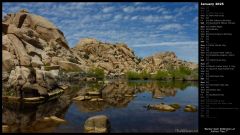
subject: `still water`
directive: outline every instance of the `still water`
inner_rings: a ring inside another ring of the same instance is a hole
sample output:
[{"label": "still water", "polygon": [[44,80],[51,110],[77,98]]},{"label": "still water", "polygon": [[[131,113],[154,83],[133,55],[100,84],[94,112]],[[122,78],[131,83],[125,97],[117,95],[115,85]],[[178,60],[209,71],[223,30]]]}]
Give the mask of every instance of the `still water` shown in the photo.
[{"label": "still water", "polygon": [[[195,132],[198,130],[198,112],[183,112],[184,106],[189,104],[198,106],[198,87],[197,82],[177,82],[141,81],[113,81],[103,86],[103,85],[95,83],[76,83],[71,85],[70,89],[66,91],[59,99],[44,104],[36,105],[29,105],[17,103],[3,103],[3,124],[9,125],[11,132],[83,132],[84,123],[89,117],[101,114],[106,115],[109,119],[111,127],[110,132],[114,133],[131,132],[180,132],[178,131]],[[161,103],[170,104],[177,103],[182,107],[174,112],[163,112],[156,110],[149,110],[143,106],[150,104],[159,104]],[[89,91],[100,91],[103,101],[74,101],[71,99],[78,95],[82,95]],[[52,122],[45,122],[40,120],[49,116],[56,116],[67,121],[67,123],[59,124]],[[135,95],[133,96],[126,96],[128,95]]]}]

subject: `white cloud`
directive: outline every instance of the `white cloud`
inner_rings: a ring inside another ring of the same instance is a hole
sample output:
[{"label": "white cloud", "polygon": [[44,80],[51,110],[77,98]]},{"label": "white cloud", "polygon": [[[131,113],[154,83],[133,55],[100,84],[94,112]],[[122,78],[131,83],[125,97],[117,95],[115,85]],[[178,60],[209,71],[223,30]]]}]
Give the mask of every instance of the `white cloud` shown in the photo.
[{"label": "white cloud", "polygon": [[140,17],[138,16],[133,16],[132,15],[131,20],[136,20]]},{"label": "white cloud", "polygon": [[127,13],[129,13],[134,12],[135,8],[131,6],[126,6],[128,7],[124,7],[122,10]]},{"label": "white cloud", "polygon": [[127,13],[135,12],[142,11],[149,11],[162,12],[166,10],[165,8],[159,6],[155,7],[149,6],[127,6],[122,9],[122,10]]},{"label": "white cloud", "polygon": [[193,10],[197,10],[198,8],[197,4],[193,4],[195,5],[192,4],[191,5],[187,5],[179,8],[177,8],[173,11],[178,12],[182,12],[183,13],[188,12],[192,12]]},{"label": "white cloud", "polygon": [[105,13],[108,13],[114,11],[115,8],[113,7],[105,7],[101,10]]},{"label": "white cloud", "polygon": [[198,22],[198,16],[196,16],[193,20],[193,22]]},{"label": "white cloud", "polygon": [[118,21],[122,19],[123,17],[124,16],[120,14],[116,14],[118,15],[115,15],[113,19],[115,20],[113,21]]},{"label": "white cloud", "polygon": [[179,30],[183,29],[183,25],[174,23],[172,24],[168,24],[162,25],[158,28],[161,30],[166,30],[164,31],[173,30]]}]

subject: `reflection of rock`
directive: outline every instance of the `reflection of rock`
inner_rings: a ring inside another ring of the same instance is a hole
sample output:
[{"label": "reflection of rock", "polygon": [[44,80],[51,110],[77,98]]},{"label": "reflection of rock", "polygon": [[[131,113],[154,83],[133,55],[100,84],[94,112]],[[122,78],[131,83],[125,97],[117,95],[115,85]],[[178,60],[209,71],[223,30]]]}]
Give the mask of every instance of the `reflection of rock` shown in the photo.
[{"label": "reflection of rock", "polygon": [[9,133],[10,131],[9,126],[7,125],[2,125],[2,132],[5,133]]},{"label": "reflection of rock", "polygon": [[197,107],[192,105],[186,105],[184,109],[185,112],[197,112]]},{"label": "reflection of rock", "polygon": [[109,132],[110,124],[107,116],[103,115],[96,115],[98,116],[94,116],[89,118],[85,121],[84,128],[84,132],[89,133],[107,133]]},{"label": "reflection of rock", "polygon": [[[97,91],[95,86],[93,89],[92,86],[87,86],[87,85],[78,92],[78,96],[73,99],[80,112],[96,112],[101,111],[110,107],[125,107],[133,100],[137,93],[142,92],[151,92],[153,93],[153,97],[159,97],[175,96],[180,86],[171,84],[158,84],[157,82],[139,83],[128,84],[127,82],[123,81],[114,81],[107,84],[102,84],[103,86],[97,88]],[[179,104],[169,104],[169,106],[175,109],[181,108]],[[94,94],[93,95],[89,94],[89,93],[93,92]],[[187,86],[190,84],[186,84]]]},{"label": "reflection of rock", "polygon": [[152,109],[162,111],[172,112],[177,110],[173,107],[169,105],[163,104],[157,104],[155,105],[148,105],[148,109]]},{"label": "reflection of rock", "polygon": [[65,124],[66,122],[66,121],[55,116],[51,116],[49,117],[43,117],[45,118],[32,122],[34,123],[30,126],[32,127],[25,127],[27,128],[23,129],[23,132],[37,132],[35,131],[43,133],[49,132],[52,132],[55,128],[56,127],[60,125],[61,124]]},{"label": "reflection of rock", "polygon": [[102,111],[110,106],[104,101],[95,101],[85,100],[83,101],[78,101],[73,103],[77,106],[77,107],[80,112],[98,112]]},{"label": "reflection of rock", "polygon": [[44,104],[37,104],[39,105],[33,104],[24,104],[16,102],[17,103],[9,102],[3,102],[2,123],[9,126],[10,131],[8,132],[51,132],[60,124],[64,122],[62,121],[64,120],[58,119],[63,117],[65,112],[68,107],[70,103],[70,99],[68,96],[62,95],[57,99],[50,102],[48,102]]}]

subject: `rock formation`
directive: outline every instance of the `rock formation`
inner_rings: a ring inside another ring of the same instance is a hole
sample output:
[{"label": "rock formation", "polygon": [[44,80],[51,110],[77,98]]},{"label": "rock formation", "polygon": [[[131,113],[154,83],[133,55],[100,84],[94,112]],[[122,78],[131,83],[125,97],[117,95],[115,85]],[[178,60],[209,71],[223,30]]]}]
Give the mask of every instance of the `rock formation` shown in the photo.
[{"label": "rock formation", "polygon": [[3,59],[2,70],[4,89],[14,89],[18,91],[16,96],[22,96],[25,90],[32,89],[33,87],[37,91],[37,95],[44,96],[50,91],[55,89],[58,87],[57,80],[60,68],[68,70],[69,66],[80,69],[79,65],[75,65],[75,63],[70,62],[70,59],[74,59],[78,60],[72,53],[62,32],[53,24],[44,18],[40,16],[28,13],[27,10],[22,10],[16,13],[7,14],[2,21],[2,38],[3,40],[2,45]]},{"label": "rock formation", "polygon": [[167,70],[169,68],[173,68],[175,69],[180,67],[181,66],[189,67],[190,69],[194,69],[198,67],[197,64],[190,62],[185,61],[178,59],[175,53],[173,52],[163,52],[161,53],[157,53],[152,56],[147,57],[142,60],[139,64],[138,68],[140,69],[138,70],[146,70],[147,72],[154,73],[159,70]]},{"label": "rock formation", "polygon": [[78,57],[80,59],[84,59],[85,63],[84,64],[86,68],[84,69],[88,70],[90,68],[100,68],[104,70],[105,74],[110,75],[117,75],[115,76],[121,75],[125,72],[129,71],[130,70],[135,70],[138,61],[133,51],[129,48],[128,48],[126,44],[118,43],[113,44],[107,43],[102,42],[95,39],[90,38],[86,38],[81,40],[80,41],[72,50]]}]

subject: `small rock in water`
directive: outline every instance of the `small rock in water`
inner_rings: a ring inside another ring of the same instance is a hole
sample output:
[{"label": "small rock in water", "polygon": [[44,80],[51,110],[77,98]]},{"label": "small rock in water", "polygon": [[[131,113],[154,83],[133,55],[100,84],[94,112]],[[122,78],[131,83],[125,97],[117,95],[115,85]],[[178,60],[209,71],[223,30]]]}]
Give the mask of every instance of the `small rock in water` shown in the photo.
[{"label": "small rock in water", "polygon": [[45,122],[49,122],[60,123],[58,124],[62,123],[66,123],[67,122],[63,119],[61,119],[55,116],[51,116],[49,117],[45,117],[40,121]]},{"label": "small rock in water", "polygon": [[176,104],[170,104],[170,106],[176,109],[179,109],[180,107],[180,105],[175,103]]},{"label": "small rock in water", "polygon": [[96,99],[99,101],[103,101],[105,99],[99,98]]},{"label": "small rock in water", "polygon": [[90,101],[103,101],[105,99],[99,98],[92,98],[94,99],[90,99]]},{"label": "small rock in water", "polygon": [[87,93],[87,94],[92,95],[98,95],[102,94],[98,91],[90,91],[88,92]]},{"label": "small rock in water", "polygon": [[197,107],[192,105],[186,105],[184,109],[185,112],[197,112]]},{"label": "small rock in water", "polygon": [[64,123],[67,122],[63,119],[59,118],[55,116],[50,116],[50,119],[53,120],[58,123]]},{"label": "small rock in water", "polygon": [[63,85],[59,86],[59,87],[64,90],[68,88],[68,86],[66,85]]},{"label": "small rock in water", "polygon": [[94,99],[90,99],[90,101],[97,101],[97,99],[95,97]]},{"label": "small rock in water", "polygon": [[123,96],[128,97],[136,97],[136,95],[126,94]]},{"label": "small rock in water", "polygon": [[84,128],[84,132],[87,133],[108,133],[110,129],[110,125],[108,117],[104,115],[96,115],[98,116],[94,116],[89,118],[85,121]]},{"label": "small rock in water", "polygon": [[9,133],[10,131],[10,129],[8,125],[2,125],[2,132],[5,133]]},{"label": "small rock in water", "polygon": [[172,106],[161,103],[162,104],[150,105],[146,106],[149,108],[147,109],[152,109],[162,111],[172,112],[177,110],[173,107]]},{"label": "small rock in water", "polygon": [[72,99],[78,101],[83,101],[85,99],[84,96],[79,96]]},{"label": "small rock in water", "polygon": [[84,96],[85,101],[86,100],[90,100],[92,98],[89,96]]},{"label": "small rock in water", "polygon": [[164,99],[164,97],[153,97],[156,99]]}]

